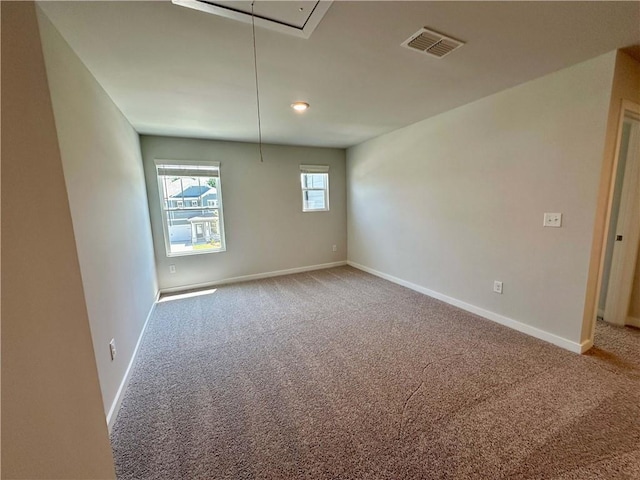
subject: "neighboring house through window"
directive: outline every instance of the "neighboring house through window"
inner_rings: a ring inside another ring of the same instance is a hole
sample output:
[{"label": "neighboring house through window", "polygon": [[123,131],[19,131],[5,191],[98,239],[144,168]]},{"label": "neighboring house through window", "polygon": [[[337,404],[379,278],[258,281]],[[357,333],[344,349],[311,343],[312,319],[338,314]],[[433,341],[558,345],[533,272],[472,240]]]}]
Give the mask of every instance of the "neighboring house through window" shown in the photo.
[{"label": "neighboring house through window", "polygon": [[220,167],[218,162],[156,160],[156,167],[163,218],[163,228],[167,255],[172,256],[225,251],[225,245],[220,176]]},{"label": "neighboring house through window", "polygon": [[329,167],[320,165],[300,165],[301,177],[302,199],[303,212],[322,211],[329,211]]}]

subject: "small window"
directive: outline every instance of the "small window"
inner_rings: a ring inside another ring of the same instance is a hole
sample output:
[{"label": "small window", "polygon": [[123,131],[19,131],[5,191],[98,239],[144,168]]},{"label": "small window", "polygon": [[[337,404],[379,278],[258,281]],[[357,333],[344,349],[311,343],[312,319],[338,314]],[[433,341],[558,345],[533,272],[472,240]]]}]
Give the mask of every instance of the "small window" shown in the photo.
[{"label": "small window", "polygon": [[300,165],[301,175],[302,201],[303,212],[322,211],[329,211],[329,166],[313,165]]},{"label": "small window", "polygon": [[[225,245],[219,162],[186,161],[174,161],[156,160],[156,167],[163,218],[163,229],[167,256],[189,255],[225,251]],[[199,206],[199,201],[193,198],[203,198],[207,197],[216,199],[213,204],[208,201]],[[183,205],[190,205],[189,209],[184,209]]]}]

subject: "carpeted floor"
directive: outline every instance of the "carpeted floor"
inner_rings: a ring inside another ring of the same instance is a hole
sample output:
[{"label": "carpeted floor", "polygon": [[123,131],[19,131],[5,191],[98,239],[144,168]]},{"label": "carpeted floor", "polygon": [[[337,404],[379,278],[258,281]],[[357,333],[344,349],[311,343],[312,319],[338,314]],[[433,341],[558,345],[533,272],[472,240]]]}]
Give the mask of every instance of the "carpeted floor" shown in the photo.
[{"label": "carpeted floor", "polygon": [[337,268],[220,287],[212,294],[158,304],[145,336],[123,403],[111,435],[118,479],[619,479],[640,478],[640,332],[598,324],[597,346],[589,356],[573,354],[350,267]]}]

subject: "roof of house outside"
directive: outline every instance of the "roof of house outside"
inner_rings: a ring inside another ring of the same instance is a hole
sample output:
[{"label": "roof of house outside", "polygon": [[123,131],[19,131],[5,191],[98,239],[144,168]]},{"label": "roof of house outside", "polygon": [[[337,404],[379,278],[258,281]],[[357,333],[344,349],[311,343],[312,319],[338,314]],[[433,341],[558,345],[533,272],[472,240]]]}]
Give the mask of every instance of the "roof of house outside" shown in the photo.
[{"label": "roof of house outside", "polygon": [[184,178],[164,183],[168,198],[198,198],[207,195],[212,195],[217,197],[217,191],[215,187],[210,187],[208,184],[202,185],[202,179],[192,178]]},{"label": "roof of house outside", "polygon": [[173,198],[178,197],[190,197],[197,198],[201,196],[213,187],[206,185],[191,185],[186,188],[181,192],[175,193],[177,194],[172,195]]}]

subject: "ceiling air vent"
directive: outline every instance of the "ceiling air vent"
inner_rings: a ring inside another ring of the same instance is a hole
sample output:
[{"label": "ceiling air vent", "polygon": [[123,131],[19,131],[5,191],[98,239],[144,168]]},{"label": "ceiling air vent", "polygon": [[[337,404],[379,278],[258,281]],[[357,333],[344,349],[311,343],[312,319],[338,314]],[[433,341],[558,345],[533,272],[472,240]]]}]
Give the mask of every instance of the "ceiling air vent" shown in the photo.
[{"label": "ceiling air vent", "polygon": [[430,30],[423,28],[400,45],[404,47],[425,54],[439,58],[443,57],[464,44],[463,42]]}]

